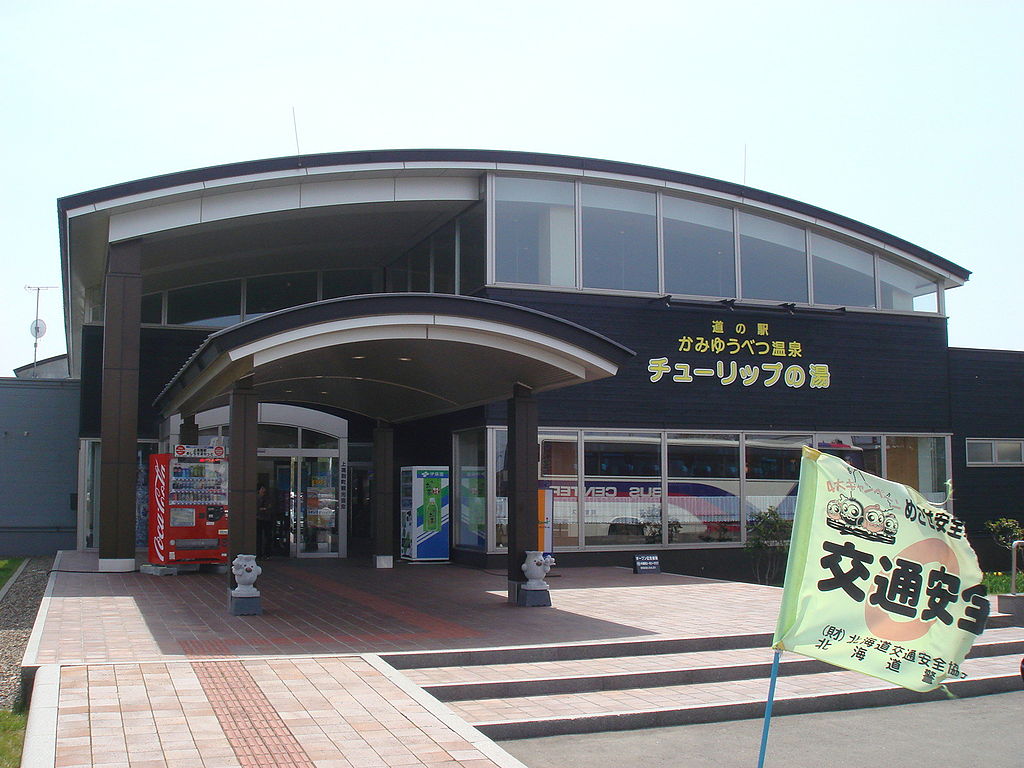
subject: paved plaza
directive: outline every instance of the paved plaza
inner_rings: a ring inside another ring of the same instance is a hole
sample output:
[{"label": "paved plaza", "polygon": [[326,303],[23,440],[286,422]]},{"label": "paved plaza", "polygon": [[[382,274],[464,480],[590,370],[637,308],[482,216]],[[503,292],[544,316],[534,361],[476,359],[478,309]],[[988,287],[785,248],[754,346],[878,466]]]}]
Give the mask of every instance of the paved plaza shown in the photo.
[{"label": "paved plaza", "polygon": [[[562,568],[551,573],[553,608],[515,608],[505,601],[506,574],[449,565],[402,565],[378,571],[359,561],[267,559],[259,582],[264,610],[260,616],[230,616],[227,607],[227,575],[200,573],[167,576],[98,573],[96,555],[70,552],[59,555],[23,663],[36,671],[24,764],[33,768],[227,768],[274,766],[325,768],[385,768],[395,766],[442,768],[513,768],[524,765],[472,724],[500,721],[521,704],[497,694],[474,701],[447,701],[436,686],[471,684],[491,685],[511,672],[502,662],[524,661],[513,674],[568,681],[577,676],[664,675],[685,656],[688,669],[747,667],[769,662],[768,634],[774,629],[781,589],[667,574],[636,575],[626,568]],[[600,707],[655,711],[686,698],[693,706],[711,706],[742,691],[751,706],[764,706],[765,680],[754,677],[727,694],[712,682],[683,688],[659,687],[530,696],[530,707],[556,715]],[[801,674],[780,678],[780,693],[793,695],[879,682],[843,671],[833,675]],[[488,653],[492,661],[464,668],[459,658]],[[1001,658],[974,661],[977,672],[1007,663]],[[586,646],[586,656],[555,653]],[[1024,643],[1024,630],[1009,629],[1014,638]]]}]

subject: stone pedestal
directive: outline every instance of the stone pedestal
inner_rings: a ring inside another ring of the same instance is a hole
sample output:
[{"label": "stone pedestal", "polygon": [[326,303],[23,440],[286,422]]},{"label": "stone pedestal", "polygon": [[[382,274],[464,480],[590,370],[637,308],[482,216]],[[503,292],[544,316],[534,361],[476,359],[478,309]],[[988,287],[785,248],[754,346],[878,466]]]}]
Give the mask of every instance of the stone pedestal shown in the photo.
[{"label": "stone pedestal", "polygon": [[549,590],[541,590],[519,589],[517,595],[516,605],[523,607],[550,607],[552,604]]},{"label": "stone pedestal", "polygon": [[996,603],[998,612],[1008,614],[1013,617],[1013,621],[1016,626],[1024,626],[1024,594],[1010,595],[1012,594],[1001,594],[996,596]]},{"label": "stone pedestal", "polygon": [[230,589],[228,592],[228,601],[229,613],[234,616],[251,615],[258,615],[262,614],[261,600],[260,596],[250,597],[238,597],[232,594]]}]

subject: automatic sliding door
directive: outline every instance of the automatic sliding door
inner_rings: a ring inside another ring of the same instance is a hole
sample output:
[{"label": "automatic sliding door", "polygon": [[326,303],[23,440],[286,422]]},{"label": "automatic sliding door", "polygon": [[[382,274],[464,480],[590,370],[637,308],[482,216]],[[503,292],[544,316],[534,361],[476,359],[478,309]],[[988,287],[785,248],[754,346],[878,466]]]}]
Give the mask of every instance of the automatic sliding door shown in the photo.
[{"label": "automatic sliding door", "polygon": [[296,543],[299,556],[310,557],[321,556],[336,557],[342,554],[345,531],[343,508],[339,503],[339,461],[333,457],[306,457],[292,459],[296,478],[297,534]]}]

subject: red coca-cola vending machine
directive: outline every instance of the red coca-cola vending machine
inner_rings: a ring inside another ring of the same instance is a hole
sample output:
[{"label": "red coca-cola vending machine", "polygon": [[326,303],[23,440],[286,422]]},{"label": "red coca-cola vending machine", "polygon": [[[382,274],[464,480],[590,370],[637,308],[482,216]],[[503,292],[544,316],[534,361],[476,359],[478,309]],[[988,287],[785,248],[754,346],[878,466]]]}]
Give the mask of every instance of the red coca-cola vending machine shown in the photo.
[{"label": "red coca-cola vending machine", "polygon": [[222,445],[202,446],[174,445],[170,454],[154,454],[150,455],[149,560],[153,565],[170,565],[188,563],[227,563],[228,543],[228,467],[226,451]]}]

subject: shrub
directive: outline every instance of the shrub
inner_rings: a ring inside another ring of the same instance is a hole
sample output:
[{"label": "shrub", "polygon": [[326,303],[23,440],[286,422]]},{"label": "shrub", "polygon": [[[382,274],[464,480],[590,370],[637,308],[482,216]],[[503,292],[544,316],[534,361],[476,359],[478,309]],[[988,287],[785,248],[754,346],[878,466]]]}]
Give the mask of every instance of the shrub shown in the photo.
[{"label": "shrub", "polygon": [[792,528],[792,521],[782,517],[774,506],[770,506],[767,510],[755,513],[748,518],[746,550],[751,553],[755,580],[761,584],[777,584],[784,569],[788,553]]}]

